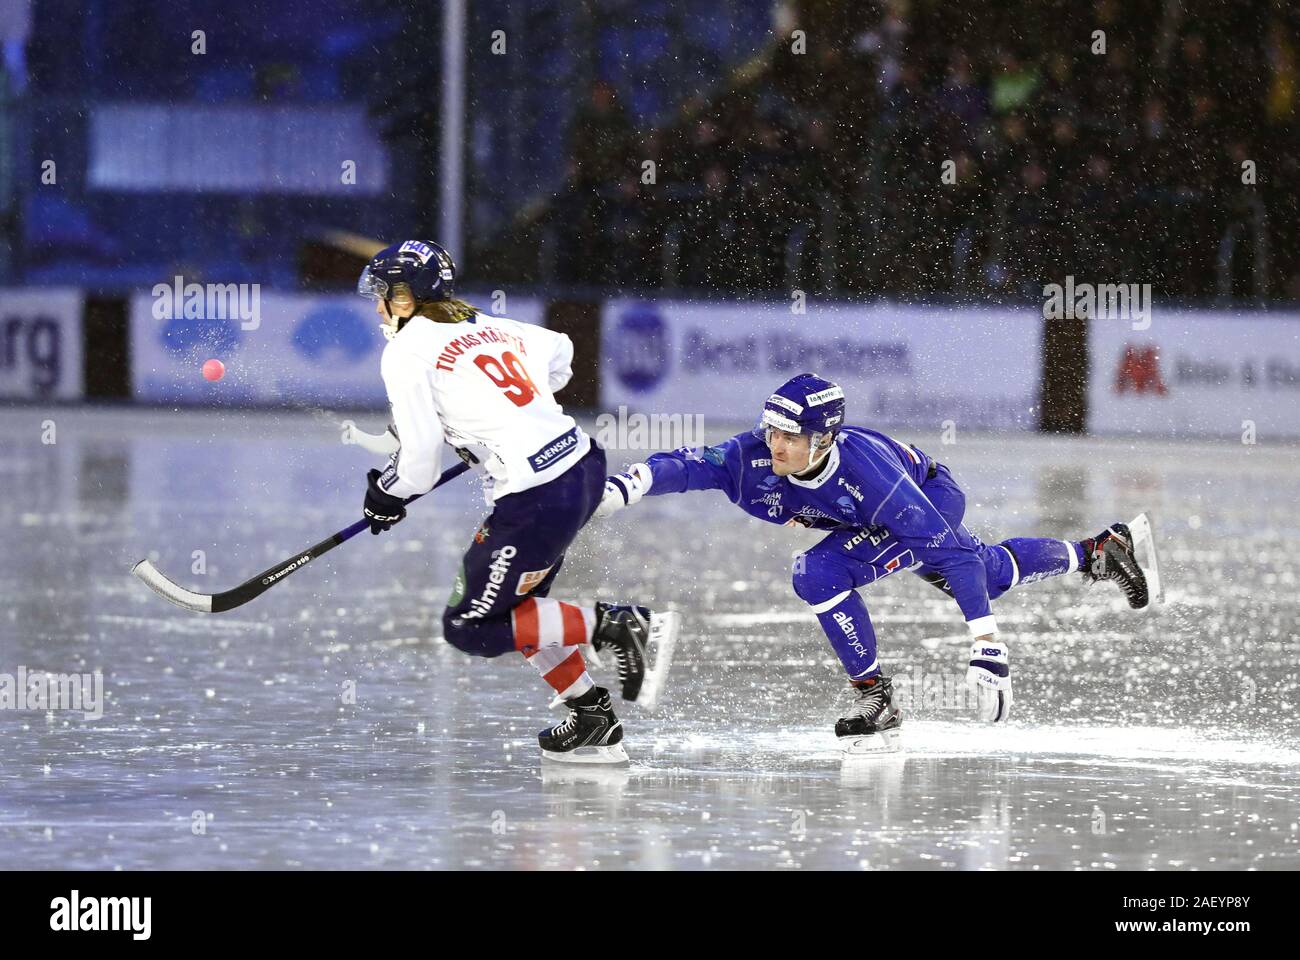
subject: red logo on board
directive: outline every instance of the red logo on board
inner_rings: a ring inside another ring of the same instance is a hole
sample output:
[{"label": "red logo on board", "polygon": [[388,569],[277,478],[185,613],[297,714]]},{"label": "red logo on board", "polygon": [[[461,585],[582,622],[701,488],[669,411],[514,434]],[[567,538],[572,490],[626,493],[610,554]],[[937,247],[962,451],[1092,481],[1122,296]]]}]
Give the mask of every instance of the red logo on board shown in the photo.
[{"label": "red logo on board", "polygon": [[1120,361],[1115,383],[1115,391],[1121,394],[1126,393],[1166,395],[1168,391],[1160,373],[1158,351],[1157,347],[1150,345],[1141,346],[1128,344]]}]

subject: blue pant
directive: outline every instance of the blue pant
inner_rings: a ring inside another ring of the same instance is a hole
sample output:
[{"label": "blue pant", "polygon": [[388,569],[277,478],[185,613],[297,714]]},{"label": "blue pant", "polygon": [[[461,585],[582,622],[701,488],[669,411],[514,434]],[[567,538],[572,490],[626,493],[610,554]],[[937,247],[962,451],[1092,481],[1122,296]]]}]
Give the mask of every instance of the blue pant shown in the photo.
[{"label": "blue pant", "polygon": [[444,638],[456,648],[475,656],[494,657],[515,650],[511,611],[528,597],[546,596],[562,564],[565,553],[600,503],[606,477],[605,453],[594,441],[589,452],[559,477],[543,485],[499,498],[466,552],[443,618]]},{"label": "blue pant", "polygon": [[[865,603],[855,590],[902,570],[910,570],[951,595],[951,590],[941,573],[917,561],[915,550],[922,542],[898,537],[882,526],[868,530],[853,528],[835,530],[814,547],[795,558],[793,577],[794,592],[810,604],[851,679],[870,677],[879,672],[876,638]],[[937,474],[922,485],[921,490],[944,517],[963,545],[974,549],[984,565],[988,598],[993,601],[1017,583],[1028,582],[1067,572],[1072,567],[1070,551],[1078,548],[1064,541],[1038,538],[1018,538],[993,546],[986,545],[963,525],[966,497],[945,467],[937,464]]]}]

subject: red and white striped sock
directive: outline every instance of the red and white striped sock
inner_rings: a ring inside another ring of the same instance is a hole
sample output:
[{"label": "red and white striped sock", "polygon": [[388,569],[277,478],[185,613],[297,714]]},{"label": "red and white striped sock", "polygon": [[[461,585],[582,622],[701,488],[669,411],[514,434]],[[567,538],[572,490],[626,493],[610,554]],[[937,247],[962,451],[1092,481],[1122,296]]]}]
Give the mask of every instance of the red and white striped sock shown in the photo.
[{"label": "red and white striped sock", "polygon": [[549,646],[526,658],[542,674],[543,678],[563,700],[583,695],[594,686],[594,682],[586,670],[580,648],[569,646]]},{"label": "red and white striped sock", "polygon": [[512,610],[512,623],[515,646],[527,657],[546,647],[572,646],[590,641],[596,625],[595,609],[548,598],[529,597]]},{"label": "red and white striped sock", "polygon": [[564,699],[580,696],[595,685],[588,673],[578,645],[589,642],[594,631],[596,620],[595,609],[547,598],[530,597],[512,610],[512,623],[516,648],[536,667],[550,686]]}]

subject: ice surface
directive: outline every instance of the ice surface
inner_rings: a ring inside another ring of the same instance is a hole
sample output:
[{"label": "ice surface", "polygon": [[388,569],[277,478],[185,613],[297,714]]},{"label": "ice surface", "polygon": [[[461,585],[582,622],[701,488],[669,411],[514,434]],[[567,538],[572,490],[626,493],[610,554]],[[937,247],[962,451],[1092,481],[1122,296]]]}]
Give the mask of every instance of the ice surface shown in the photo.
[{"label": "ice surface", "polygon": [[[412,508],[409,519],[384,537],[359,536],[239,610],[208,616],[173,608],[128,576],[132,562],[146,556],[186,587],[223,590],[357,518],[371,455],[340,443],[336,420],[320,413],[224,413],[19,407],[1,410],[0,671],[104,672],[105,715],[0,710],[0,868],[872,868],[1164,869],[1299,868],[1300,722],[1296,717],[1300,478],[1294,446],[961,436],[949,447],[918,430],[899,433],[950,465],[969,493],[968,525],[987,539],[1036,534],[1080,537],[1150,508],[1162,541],[1168,605],[1156,615],[1132,614],[1110,584],[1084,590],[1073,576],[1017,590],[994,606],[1012,649],[1017,715],[1003,730],[970,721],[958,685],[968,640],[953,602],[910,575],[898,575],[866,592],[887,666],[908,688],[903,754],[842,761],[830,729],[847,696],[834,656],[788,583],[790,553],[817,537],[748,519],[716,493],[654,499],[581,536],[552,595],[584,602],[619,597],[680,609],[686,617],[671,684],[654,716],[623,705],[632,765],[627,771],[542,769],[534,733],[552,720],[547,689],[522,659],[472,660],[441,642],[439,619],[462,550],[485,510],[479,492],[462,479]],[[42,444],[45,420],[54,421],[56,443]],[[376,416],[354,418],[368,430],[383,427]],[[611,452],[611,467],[642,456]]]}]

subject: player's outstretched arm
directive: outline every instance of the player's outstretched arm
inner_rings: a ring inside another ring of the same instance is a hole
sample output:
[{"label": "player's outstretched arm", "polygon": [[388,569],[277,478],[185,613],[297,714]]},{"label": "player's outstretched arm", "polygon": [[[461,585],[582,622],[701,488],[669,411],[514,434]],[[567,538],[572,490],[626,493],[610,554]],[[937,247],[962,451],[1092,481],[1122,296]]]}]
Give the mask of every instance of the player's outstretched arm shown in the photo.
[{"label": "player's outstretched arm", "polygon": [[658,495],[696,490],[721,489],[734,502],[738,499],[739,481],[742,462],[739,438],[734,437],[714,447],[686,448],[653,454],[645,463],[635,464],[625,472],[608,477],[602,501],[595,515],[605,517],[627,506],[635,504],[645,495]]}]

